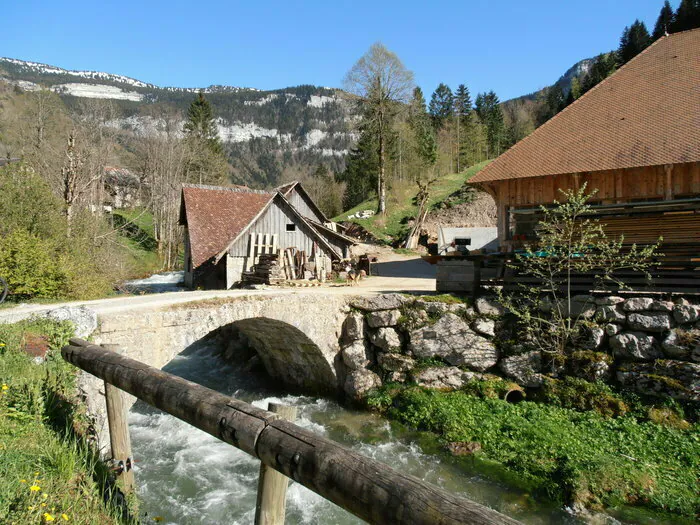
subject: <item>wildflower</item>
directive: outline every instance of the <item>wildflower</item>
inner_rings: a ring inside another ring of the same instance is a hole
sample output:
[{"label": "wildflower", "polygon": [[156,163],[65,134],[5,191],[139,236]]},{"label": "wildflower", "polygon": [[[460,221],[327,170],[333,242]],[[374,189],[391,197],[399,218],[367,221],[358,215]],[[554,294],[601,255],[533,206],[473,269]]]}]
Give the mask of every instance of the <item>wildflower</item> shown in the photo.
[{"label": "wildflower", "polygon": [[48,498],[48,494],[46,493],[42,493],[42,497],[43,499],[47,499]]},{"label": "wildflower", "polygon": [[20,481],[21,483],[25,483],[28,481],[25,479],[21,479]]},{"label": "wildflower", "polygon": [[7,384],[3,384],[2,386],[2,390],[4,391],[9,389],[9,386]]},{"label": "wildflower", "polygon": [[54,521],[55,518],[50,514],[48,513],[44,513],[43,516],[45,521],[48,522]]},{"label": "wildflower", "polygon": [[30,487],[30,491],[35,492],[37,492],[41,490],[41,487],[37,485],[33,485]]},{"label": "wildflower", "polygon": [[47,504],[44,502],[42,502],[41,505],[41,507],[46,507]]},{"label": "wildflower", "polygon": [[64,521],[69,521],[69,516],[64,513],[62,513],[61,516]]},{"label": "wildflower", "polygon": [[34,509],[34,507],[32,506],[28,506],[28,510],[33,511]]}]

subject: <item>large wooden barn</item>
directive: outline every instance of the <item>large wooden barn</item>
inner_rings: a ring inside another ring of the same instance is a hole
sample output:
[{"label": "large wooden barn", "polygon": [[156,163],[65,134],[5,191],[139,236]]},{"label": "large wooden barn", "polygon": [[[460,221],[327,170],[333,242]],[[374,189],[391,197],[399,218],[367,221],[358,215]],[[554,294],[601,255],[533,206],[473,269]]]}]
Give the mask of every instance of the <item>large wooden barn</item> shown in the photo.
[{"label": "large wooden barn", "polygon": [[219,187],[199,185],[183,185],[180,212],[180,223],[184,228],[185,256],[185,286],[192,288],[217,289],[230,288],[241,282],[243,272],[250,270],[256,263],[260,255],[285,252],[288,248],[293,248],[311,260],[321,261],[328,267],[332,261],[349,257],[349,248],[355,241],[334,230],[333,226],[299,183],[294,182],[271,191],[252,190],[246,187]]},{"label": "large wooden barn", "polygon": [[588,190],[598,190],[591,202],[610,236],[624,234],[625,243],[652,243],[663,236],[663,249],[671,251],[675,245],[700,254],[700,74],[700,30],[692,30],[663,37],[613,74],[491,163],[470,181],[490,192],[497,204],[498,238],[501,251],[517,250],[523,242],[533,238],[540,205],[548,205],[561,198],[559,190],[576,189],[586,182]]}]

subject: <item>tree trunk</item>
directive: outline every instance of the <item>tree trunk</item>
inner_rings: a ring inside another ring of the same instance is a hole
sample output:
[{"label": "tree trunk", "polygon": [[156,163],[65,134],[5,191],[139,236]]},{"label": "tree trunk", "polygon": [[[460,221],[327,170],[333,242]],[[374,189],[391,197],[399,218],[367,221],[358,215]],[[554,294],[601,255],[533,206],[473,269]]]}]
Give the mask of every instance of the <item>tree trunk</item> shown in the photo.
[{"label": "tree trunk", "polygon": [[379,131],[379,165],[378,188],[378,213],[382,215],[386,215],[386,192],[385,169],[385,155],[384,132],[384,127],[383,116],[380,116]]}]

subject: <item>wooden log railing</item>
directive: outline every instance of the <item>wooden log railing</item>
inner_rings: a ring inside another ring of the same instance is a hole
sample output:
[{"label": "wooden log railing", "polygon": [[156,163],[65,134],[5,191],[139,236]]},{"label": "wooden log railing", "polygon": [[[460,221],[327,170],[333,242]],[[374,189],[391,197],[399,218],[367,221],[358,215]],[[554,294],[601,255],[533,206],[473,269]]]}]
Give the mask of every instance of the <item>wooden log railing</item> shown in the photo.
[{"label": "wooden log railing", "polygon": [[70,344],[62,349],[62,356],[68,362],[151,405],[162,410],[259,459],[265,465],[283,474],[367,522],[385,524],[514,524],[518,522],[482,505],[438,488],[415,477],[401,473],[378,461],[365,457],[330,440],[312,433],[267,411],[79,339],[71,339]]}]

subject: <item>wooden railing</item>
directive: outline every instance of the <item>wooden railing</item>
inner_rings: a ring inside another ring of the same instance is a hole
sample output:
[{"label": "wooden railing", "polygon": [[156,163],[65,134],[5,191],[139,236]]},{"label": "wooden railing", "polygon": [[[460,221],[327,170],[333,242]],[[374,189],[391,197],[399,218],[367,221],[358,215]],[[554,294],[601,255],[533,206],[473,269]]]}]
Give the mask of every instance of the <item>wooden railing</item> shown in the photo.
[{"label": "wooden railing", "polygon": [[261,460],[262,464],[283,474],[367,522],[385,524],[514,524],[518,522],[494,510],[431,485],[415,477],[401,473],[378,461],[365,457],[330,440],[310,432],[272,413],[126,357],[100,346],[78,339],[71,339],[70,344],[62,349],[64,360],[155,407],[160,409]]}]

